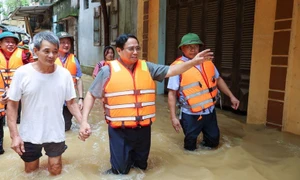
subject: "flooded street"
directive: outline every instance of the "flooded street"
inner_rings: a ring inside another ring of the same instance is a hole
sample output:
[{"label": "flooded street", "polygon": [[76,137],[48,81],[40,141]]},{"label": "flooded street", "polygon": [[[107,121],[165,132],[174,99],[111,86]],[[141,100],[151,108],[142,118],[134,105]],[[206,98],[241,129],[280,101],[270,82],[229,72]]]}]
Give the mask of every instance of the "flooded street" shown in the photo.
[{"label": "flooded street", "polygon": [[[170,122],[166,96],[160,95],[157,98],[157,120],[152,126],[152,142],[150,154],[148,162],[148,169],[144,171],[137,169],[132,169],[128,175],[106,175],[102,173],[110,168],[109,157],[110,159],[107,129],[107,125],[103,119],[102,108],[99,100],[97,100],[89,119],[93,133],[89,139],[85,142],[80,141],[77,137],[78,133],[78,126],[73,124],[72,130],[66,133],[66,143],[69,147],[63,155],[63,170],[61,175],[55,177],[50,176],[46,168],[47,162],[47,156],[43,155],[40,162],[40,169],[34,173],[28,174],[24,173],[24,163],[20,158],[10,147],[11,142],[7,126],[5,126],[5,134],[4,145],[5,153],[0,156],[0,179],[6,180],[41,179],[69,179],[75,180],[118,179],[125,180],[134,179],[147,180],[151,179],[194,180],[231,180],[235,179],[252,180],[300,180],[300,137],[289,133],[284,133],[258,125],[246,125],[245,122],[246,117],[236,115],[230,112],[225,112],[218,109],[218,120],[221,133],[221,142],[219,148],[215,150],[199,149],[193,152],[188,152],[183,149],[183,133],[176,133]],[[85,90],[87,90],[92,80],[91,76],[84,75],[83,79]]]}]

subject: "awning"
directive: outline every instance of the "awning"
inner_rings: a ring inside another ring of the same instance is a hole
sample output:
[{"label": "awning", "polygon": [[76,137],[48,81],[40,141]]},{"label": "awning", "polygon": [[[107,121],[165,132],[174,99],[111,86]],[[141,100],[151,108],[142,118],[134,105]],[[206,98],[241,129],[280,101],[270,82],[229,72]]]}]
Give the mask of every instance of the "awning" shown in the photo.
[{"label": "awning", "polygon": [[16,26],[12,26],[3,24],[0,24],[0,28],[4,31],[9,31],[15,33],[21,34],[28,35],[25,31],[25,30]]},{"label": "awning", "polygon": [[45,5],[41,6],[28,6],[18,7],[14,10],[10,16],[11,19],[18,20],[24,20],[24,17],[34,17],[36,16],[45,14],[46,12],[52,5]]},{"label": "awning", "polygon": [[32,34],[37,30],[32,30],[30,25],[29,23],[29,19],[34,17],[43,16],[44,16],[49,8],[51,8],[52,4],[48,5],[36,6],[28,6],[18,7],[13,11],[9,17],[10,18],[14,20],[18,20],[20,21],[24,20],[26,25],[26,29],[28,33],[31,37],[35,34]]}]

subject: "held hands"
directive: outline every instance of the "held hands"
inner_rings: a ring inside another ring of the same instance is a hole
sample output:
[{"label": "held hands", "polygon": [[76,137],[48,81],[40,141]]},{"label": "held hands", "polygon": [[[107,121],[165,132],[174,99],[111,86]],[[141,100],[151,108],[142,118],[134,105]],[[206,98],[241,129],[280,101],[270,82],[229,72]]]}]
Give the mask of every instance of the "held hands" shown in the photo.
[{"label": "held hands", "polygon": [[83,141],[85,141],[91,134],[91,129],[89,124],[85,122],[82,122],[80,126],[79,134],[78,138]]},{"label": "held hands", "polygon": [[210,61],[214,58],[213,53],[210,49],[206,49],[202,51],[195,56],[195,57],[191,60],[195,62],[195,66],[196,65],[200,64],[206,61]]}]

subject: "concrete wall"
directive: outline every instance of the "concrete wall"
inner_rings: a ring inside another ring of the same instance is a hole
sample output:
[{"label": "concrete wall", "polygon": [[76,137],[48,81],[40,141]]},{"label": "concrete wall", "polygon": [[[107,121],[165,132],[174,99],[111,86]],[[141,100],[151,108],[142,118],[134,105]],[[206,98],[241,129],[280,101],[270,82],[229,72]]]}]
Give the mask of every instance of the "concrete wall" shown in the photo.
[{"label": "concrete wall", "polygon": [[80,60],[82,67],[82,71],[87,74],[91,75],[95,64],[99,61],[103,59],[102,53],[102,49],[98,46],[94,46],[93,36],[94,34],[93,26],[94,22],[94,8],[99,6],[101,4],[97,2],[92,4],[90,0],[89,8],[88,9],[84,9],[83,1],[80,1],[80,6],[78,24],[78,55],[78,59]]}]

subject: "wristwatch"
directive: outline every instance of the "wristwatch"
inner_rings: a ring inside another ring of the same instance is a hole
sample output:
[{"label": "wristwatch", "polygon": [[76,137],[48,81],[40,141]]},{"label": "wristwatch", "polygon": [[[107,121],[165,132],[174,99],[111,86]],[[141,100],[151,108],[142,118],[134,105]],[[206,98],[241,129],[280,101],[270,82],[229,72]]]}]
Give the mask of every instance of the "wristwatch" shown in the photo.
[{"label": "wristwatch", "polygon": [[82,97],[77,98],[80,100],[80,99],[84,100],[84,98]]}]

